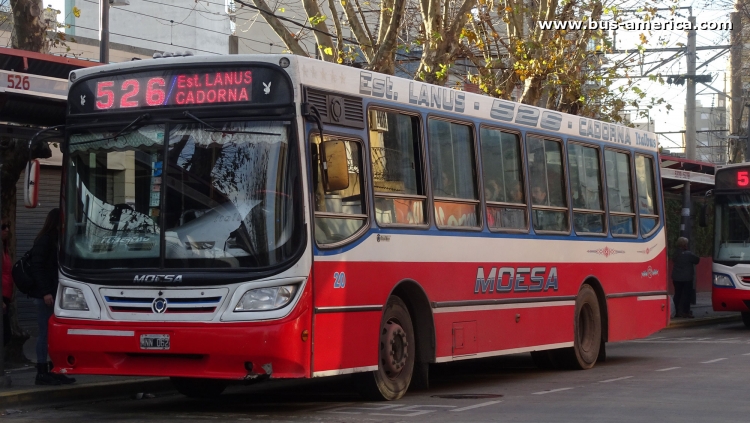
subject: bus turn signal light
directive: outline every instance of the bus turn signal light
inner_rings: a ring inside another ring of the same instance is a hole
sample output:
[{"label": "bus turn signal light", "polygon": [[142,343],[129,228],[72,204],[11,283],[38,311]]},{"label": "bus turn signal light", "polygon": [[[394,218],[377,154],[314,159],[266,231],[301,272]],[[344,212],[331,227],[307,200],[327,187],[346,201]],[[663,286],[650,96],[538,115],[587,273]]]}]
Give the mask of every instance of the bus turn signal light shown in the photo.
[{"label": "bus turn signal light", "polygon": [[308,339],[309,334],[308,330],[303,330],[301,334],[301,338],[303,342],[306,342]]}]

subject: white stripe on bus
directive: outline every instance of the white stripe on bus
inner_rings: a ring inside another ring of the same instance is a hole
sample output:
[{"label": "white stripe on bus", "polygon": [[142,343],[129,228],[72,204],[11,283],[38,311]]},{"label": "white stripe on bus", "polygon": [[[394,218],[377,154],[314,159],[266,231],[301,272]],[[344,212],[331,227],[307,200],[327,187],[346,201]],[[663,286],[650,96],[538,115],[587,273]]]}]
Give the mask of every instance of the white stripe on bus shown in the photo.
[{"label": "white stripe on bus", "polygon": [[68,329],[67,334],[70,335],[77,335],[100,336],[128,337],[134,336],[134,331],[112,330],[97,330],[75,329]]},{"label": "white stripe on bus", "polygon": [[313,377],[320,377],[340,375],[355,373],[363,372],[374,371],[378,369],[377,365],[373,366],[369,366],[350,368],[331,370],[315,372],[313,373]]}]

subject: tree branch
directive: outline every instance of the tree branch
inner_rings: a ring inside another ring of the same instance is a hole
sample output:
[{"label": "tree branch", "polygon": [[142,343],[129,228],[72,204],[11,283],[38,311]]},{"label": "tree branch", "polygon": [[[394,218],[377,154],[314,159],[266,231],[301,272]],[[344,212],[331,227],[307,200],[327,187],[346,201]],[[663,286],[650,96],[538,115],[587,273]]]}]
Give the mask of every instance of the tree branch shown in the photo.
[{"label": "tree branch", "polygon": [[273,14],[264,0],[252,0],[256,7],[260,10],[263,17],[276,34],[279,36],[286,46],[293,54],[303,56],[308,56],[307,52],[302,48],[299,42],[278,18]]},{"label": "tree branch", "polygon": [[351,0],[340,0],[343,7],[353,33],[356,39],[359,44],[364,56],[368,63],[372,63],[372,59],[374,55],[373,48],[373,40],[366,34],[358,17],[351,3]]}]

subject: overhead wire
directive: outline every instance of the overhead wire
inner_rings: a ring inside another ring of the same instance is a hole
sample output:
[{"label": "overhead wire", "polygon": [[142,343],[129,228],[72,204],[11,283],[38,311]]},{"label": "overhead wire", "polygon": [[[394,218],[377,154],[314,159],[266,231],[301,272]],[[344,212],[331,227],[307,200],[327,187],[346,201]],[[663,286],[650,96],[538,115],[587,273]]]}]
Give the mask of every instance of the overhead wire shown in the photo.
[{"label": "overhead wire", "polygon": [[[181,25],[201,30],[219,34],[227,36],[234,35],[232,34],[219,31],[211,29],[185,23],[183,18],[183,22],[173,22],[177,25]],[[156,16],[141,12],[133,11],[126,8],[122,8],[121,10],[134,14],[138,15],[152,18],[158,20],[169,21],[169,19],[164,18]],[[242,37],[247,40],[263,44],[265,43],[263,41],[257,40],[247,37]],[[91,0],[84,0],[87,2],[94,3],[98,4],[99,3]],[[123,35],[121,34],[114,34],[117,35]]]},{"label": "overhead wire", "polygon": [[[147,41],[159,44],[170,45],[177,47],[208,53],[217,55],[221,55],[223,53],[218,53],[210,51],[200,49],[192,47],[183,46],[181,45],[171,44],[150,39],[147,39],[130,35],[116,33],[110,32],[111,35],[115,35],[124,37],[131,38],[143,41]],[[90,28],[73,24],[68,25],[72,27],[85,29],[94,31],[98,31],[98,29]]]}]

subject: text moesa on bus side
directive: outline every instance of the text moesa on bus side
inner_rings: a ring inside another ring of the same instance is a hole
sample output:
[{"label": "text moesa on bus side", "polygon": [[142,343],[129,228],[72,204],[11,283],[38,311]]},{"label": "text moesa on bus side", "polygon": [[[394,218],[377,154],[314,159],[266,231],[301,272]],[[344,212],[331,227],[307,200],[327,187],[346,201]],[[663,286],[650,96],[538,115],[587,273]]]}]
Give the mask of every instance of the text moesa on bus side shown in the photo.
[{"label": "text moesa on bus side", "polygon": [[478,267],[474,294],[484,293],[531,292],[539,292],[551,290],[558,291],[558,279],[556,267],[551,267],[548,274],[546,267],[520,267],[516,268],[512,267],[491,268],[487,277],[485,279],[485,272],[483,267]]},{"label": "text moesa on bus side", "polygon": [[[561,113],[502,100],[494,99],[490,113],[490,118],[498,121],[512,123],[555,131],[560,131],[563,117]],[[408,102],[411,104],[460,113],[465,113],[465,93],[447,88],[409,81],[409,89]],[[579,135],[600,140],[627,145],[633,145],[628,128],[619,125],[609,124],[584,118],[579,118]],[[393,82],[390,77],[380,78],[374,77],[371,72],[361,71],[360,76],[360,94],[397,101],[399,93],[393,90]],[[636,130],[636,145],[640,146],[656,148],[657,142],[646,133],[641,134]]]}]

